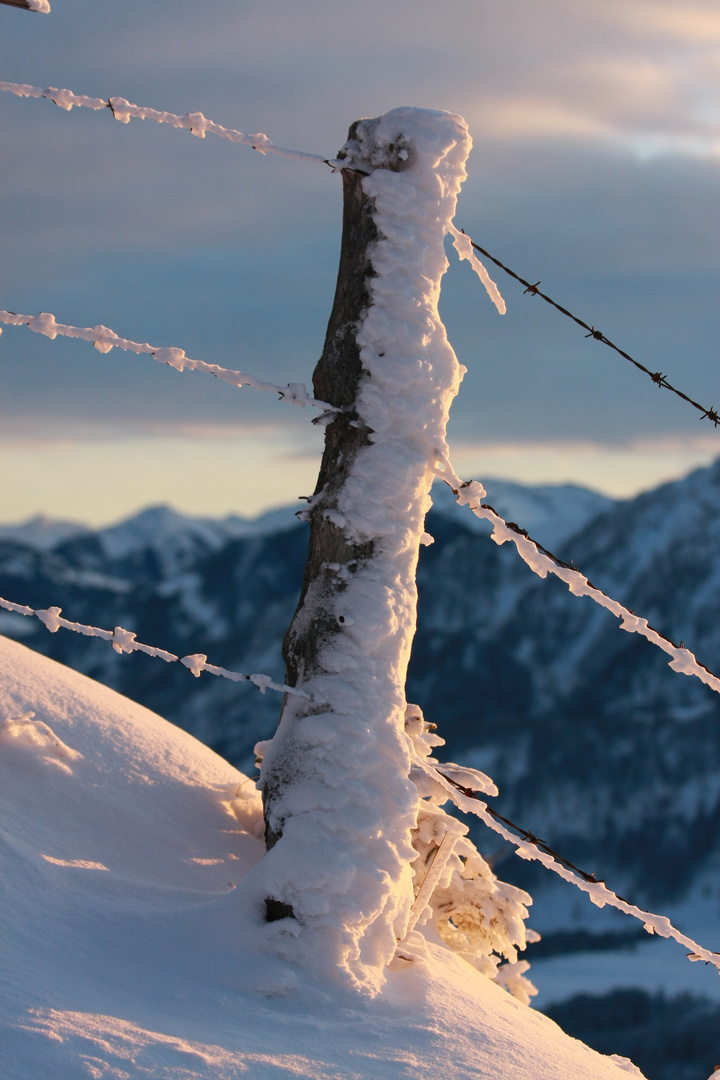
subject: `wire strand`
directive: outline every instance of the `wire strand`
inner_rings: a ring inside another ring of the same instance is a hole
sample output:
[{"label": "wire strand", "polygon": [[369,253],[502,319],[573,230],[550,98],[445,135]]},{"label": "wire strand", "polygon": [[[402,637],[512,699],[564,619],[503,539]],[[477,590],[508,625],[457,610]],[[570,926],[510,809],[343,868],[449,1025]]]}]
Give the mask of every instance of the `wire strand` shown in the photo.
[{"label": "wire strand", "polygon": [[714,407],[707,408],[671,384],[661,371],[652,371],[614,343],[592,325],[572,313],[539,289],[540,281],[533,284],[521,277],[469,237],[464,230],[461,230],[473,248],[491,261],[525,288],[525,294],[540,297],[558,311],[588,332],[585,336],[600,342],[613,350],[649,377],[655,385],[668,390],[689,404],[701,413],[701,419],[707,418],[717,427],[720,422],[720,415]]},{"label": "wire strand", "polygon": [[112,631],[68,620],[61,616],[62,608],[34,609],[30,606],[15,603],[0,597],[0,607],[10,612],[25,616],[35,616],[52,634],[62,628],[89,637],[96,637],[108,642],[117,653],[130,653],[138,651],[169,663],[179,662],[198,678],[203,671],[236,682],[247,681],[252,683],[264,694],[267,689],[309,699],[309,695],[302,690],[275,682],[271,677],[263,674],[246,674],[208,663],[206,654],[192,654],[182,657],[165,650],[138,642],[135,633],[118,626]]},{"label": "wire strand", "polygon": [[251,374],[227,369],[215,364],[189,358],[182,349],[171,347],[161,348],[123,338],[101,324],[91,329],[56,323],[54,315],[42,312],[36,317],[0,310],[0,323],[15,326],[24,326],[53,340],[59,335],[92,343],[100,353],[107,353],[114,347],[137,354],[146,354],[178,371],[191,370],[209,374],[238,388],[246,386],[265,392],[277,393],[282,401],[302,407],[308,405],[327,412],[337,412],[341,411],[328,403],[310,396],[302,383],[291,383],[283,386],[260,380]]},{"label": "wire strand", "polygon": [[564,581],[574,596],[586,596],[621,620],[621,629],[631,633],[637,633],[672,657],[668,665],[673,671],[696,677],[716,693],[720,693],[720,678],[697,659],[693,653],[682,644],[678,646],[669,638],[652,627],[648,622],[595,586],[574,566],[558,558],[531,537],[527,531],[513,522],[506,522],[490,504],[481,502],[487,493],[479,481],[462,481],[446,459],[436,469],[436,473],[451,489],[460,505],[466,505],[478,518],[488,520],[493,526],[492,540],[499,545],[511,540],[526,565],[544,580],[549,572]]},{"label": "wire strand", "polygon": [[27,10],[39,13],[50,13],[50,6],[48,0],[0,0],[0,3],[10,6],[18,7]]},{"label": "wire strand", "polygon": [[132,118],[149,119],[183,129],[187,129],[199,138],[204,138],[206,134],[213,134],[232,142],[248,146],[264,155],[269,153],[291,159],[329,165],[334,173],[342,167],[342,162],[315,154],[278,146],[263,133],[247,134],[218,124],[208,119],[200,112],[189,113],[184,116],[133,104],[121,97],[97,98],[76,94],[68,89],[48,88],[44,89],[25,84],[0,82],[0,91],[8,92],[20,97],[45,98],[67,111],[75,107],[83,107],[95,110],[110,109],[115,119],[127,124]]},{"label": "wire strand", "polygon": [[[593,874],[587,874],[562,857],[531,833],[517,826],[489,807],[478,792],[464,786],[442,772],[443,766],[431,759],[424,759],[414,752],[412,762],[440,785],[458,808],[479,817],[487,826],[514,846],[519,857],[529,861],[539,861],[546,867],[587,894],[596,907],[611,906],[640,920],[648,933],[672,939],[689,949],[688,959],[713,965],[720,973],[720,953],[708,950],[674,927],[668,918],[637,907],[611,890]],[[517,837],[506,826],[521,834]]]}]

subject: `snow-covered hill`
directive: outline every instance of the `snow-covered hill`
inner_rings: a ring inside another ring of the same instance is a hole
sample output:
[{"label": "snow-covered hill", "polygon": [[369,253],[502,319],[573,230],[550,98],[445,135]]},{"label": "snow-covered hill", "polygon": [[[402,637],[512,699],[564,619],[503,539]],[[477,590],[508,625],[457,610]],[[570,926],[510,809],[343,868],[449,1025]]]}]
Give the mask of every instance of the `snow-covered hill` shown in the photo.
[{"label": "snow-covered hill", "polygon": [[308,1080],[398,1080],[402,1077],[456,1080],[552,1080],[581,1076],[586,1080],[615,1080],[642,1075],[626,1060],[604,1058],[565,1034],[549,1019],[521,1004],[442,946],[414,936],[412,961],[394,962],[381,993],[372,999],[267,955],[263,943],[270,930],[244,881],[262,853],[260,801],[251,781],[185,733],[129,700],[10,641],[0,640],[0,925],[3,963],[0,984],[0,1063],[3,1080],[110,1078],[136,1080],[214,1080],[304,1078]]}]

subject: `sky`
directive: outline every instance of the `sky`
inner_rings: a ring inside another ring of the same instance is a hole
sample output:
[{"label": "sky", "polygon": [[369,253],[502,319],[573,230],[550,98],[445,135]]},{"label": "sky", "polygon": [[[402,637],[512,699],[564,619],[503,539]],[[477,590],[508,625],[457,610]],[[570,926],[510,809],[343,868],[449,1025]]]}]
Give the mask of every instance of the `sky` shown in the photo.
[{"label": "sky", "polygon": [[[0,5],[0,80],[115,97],[181,114],[198,111],[228,127],[265,134],[280,144],[334,158],[353,120],[406,104],[450,109],[466,117],[475,143],[455,221],[497,257],[701,403],[720,408],[720,218],[717,208],[720,161],[720,13],[714,0],[544,0],[392,0],[302,0],[161,0],[100,4],[95,0],[54,0],[49,16]],[[340,237],[341,187],[327,166],[261,155],[248,148],[143,121],[119,124],[108,111],[62,110],[47,101],[0,94],[1,308],[31,315],[50,310],[64,324],[104,325],[133,340],[183,348],[188,355],[278,382],[311,382],[333,297]],[[254,514],[312,492],[322,443],[309,411],[116,350],[102,356],[89,345],[7,326],[0,340],[0,520],[17,521],[39,513],[102,525],[158,502],[195,515]],[[493,269],[509,310],[499,317],[470,269],[451,253],[440,306],[449,337],[468,372],[454,408],[449,436],[456,469],[471,478],[492,476],[532,483],[573,481],[624,497],[709,462],[720,453],[720,430],[536,298]]]}]

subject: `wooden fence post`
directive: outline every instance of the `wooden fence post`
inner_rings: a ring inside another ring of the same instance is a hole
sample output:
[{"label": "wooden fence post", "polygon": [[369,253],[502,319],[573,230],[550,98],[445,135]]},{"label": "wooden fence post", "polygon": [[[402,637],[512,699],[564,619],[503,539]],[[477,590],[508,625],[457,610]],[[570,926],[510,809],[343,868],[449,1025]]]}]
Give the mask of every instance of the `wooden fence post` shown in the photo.
[{"label": "wooden fence post", "polygon": [[[337,503],[359,449],[367,444],[370,431],[356,412],[355,404],[362,367],[356,333],[370,301],[368,282],[374,275],[368,248],[377,240],[377,229],[373,216],[373,200],[363,192],[362,179],[376,167],[371,164],[377,150],[371,138],[375,121],[364,120],[362,148],[355,139],[360,120],[349,127],[348,144],[354,148],[352,167],[342,169],[343,191],[343,222],[340,258],[334,302],[328,324],[324,348],[313,375],[314,396],[342,411],[321,417],[325,426],[325,446],[315,490],[304,516],[310,523],[310,537],[303,583],[297,609],[283,640],[283,655],[286,665],[286,682],[293,687],[312,674],[317,665],[319,648],[327,648],[331,638],[345,632],[334,611],[337,594],[344,588],[340,567],[347,567],[350,573],[356,573],[361,563],[373,555],[373,541],[354,543],[344,535]],[[287,779],[285,767],[276,771],[265,770],[263,778],[267,849],[272,848],[282,835],[282,822],[273,824],[271,818],[274,801]],[[383,155],[381,167],[401,172],[409,161],[397,153]],[[269,901],[268,919],[282,917],[288,906]],[[297,704],[286,697],[281,716],[281,724],[290,707],[294,720],[299,719]],[[318,706],[310,706],[301,712],[319,712]],[[342,149],[337,157],[342,160],[349,152]]]}]

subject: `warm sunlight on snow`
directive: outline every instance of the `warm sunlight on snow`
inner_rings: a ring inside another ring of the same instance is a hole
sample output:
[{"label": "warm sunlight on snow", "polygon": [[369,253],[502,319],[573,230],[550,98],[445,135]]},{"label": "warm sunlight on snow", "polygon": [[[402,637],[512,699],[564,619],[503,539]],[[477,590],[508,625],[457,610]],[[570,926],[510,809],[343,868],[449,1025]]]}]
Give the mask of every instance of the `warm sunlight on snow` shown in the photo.
[{"label": "warm sunlight on snow", "polygon": [[[246,1072],[257,1080],[288,1078],[378,1080],[419,1077],[555,1080],[560,1076],[615,1080],[641,1075],[631,1064],[602,1057],[564,1034],[552,1021],[520,1004],[441,945],[415,934],[407,960],[397,963],[378,998],[362,997],[267,955],[261,943],[267,928],[253,900],[243,892],[243,877],[262,854],[260,797],[243,776],[195,740],[141,707],[19,645],[0,639],[0,718],[33,716],[42,738],[17,743],[0,740],[0,802],[3,824],[0,864],[5,897],[0,915],[6,986],[0,1041],[2,1076],[10,1080],[52,1076],[54,1080],[130,1075],[148,1080],[233,1080]],[[50,767],[42,745],[48,731],[75,754],[70,773]]]}]

